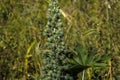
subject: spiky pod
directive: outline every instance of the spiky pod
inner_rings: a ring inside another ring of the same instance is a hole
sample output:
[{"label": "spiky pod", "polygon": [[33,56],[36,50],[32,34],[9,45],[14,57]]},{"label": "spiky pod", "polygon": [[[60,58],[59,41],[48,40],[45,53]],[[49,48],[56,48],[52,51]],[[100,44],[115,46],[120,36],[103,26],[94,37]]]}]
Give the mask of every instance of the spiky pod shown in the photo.
[{"label": "spiky pod", "polygon": [[64,40],[63,38],[64,36],[62,29],[63,25],[62,26],[62,22],[60,18],[61,14],[59,11],[58,0],[51,0],[53,1],[49,4],[48,15],[48,20],[47,24],[45,28],[44,35],[46,37],[46,41],[45,46],[47,50],[44,50],[42,55],[44,67],[42,69],[42,79],[45,80],[73,80],[73,79],[70,75],[65,72],[65,71],[69,66],[68,61],[67,63],[67,59],[65,55],[66,51]]}]

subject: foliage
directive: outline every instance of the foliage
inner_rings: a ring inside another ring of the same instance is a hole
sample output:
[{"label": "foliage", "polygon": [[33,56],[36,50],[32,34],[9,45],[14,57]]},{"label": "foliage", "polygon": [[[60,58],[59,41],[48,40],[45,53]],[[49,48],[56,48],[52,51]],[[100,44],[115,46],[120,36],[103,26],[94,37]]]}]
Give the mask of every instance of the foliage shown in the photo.
[{"label": "foliage", "polygon": [[91,68],[100,67],[108,67],[109,65],[105,62],[108,62],[110,58],[111,57],[107,54],[103,54],[103,55],[98,54],[98,51],[97,50],[93,50],[87,51],[88,50],[84,48],[81,44],[77,44],[76,48],[75,46],[75,51],[76,53],[73,57],[69,59],[69,62],[73,65],[68,69],[70,73],[71,72],[73,74],[78,74],[78,73],[86,70],[90,68],[93,69]]},{"label": "foliage", "polygon": [[[46,24],[47,19],[45,18],[48,14],[47,10],[48,8],[48,3],[52,0],[1,0],[0,3],[0,74],[2,74],[4,78],[4,80],[25,80],[36,79],[40,77],[41,75],[41,67],[42,65],[41,52],[44,48],[44,44],[46,41],[42,34],[43,34],[44,29],[43,29]],[[111,55],[111,59],[108,63],[109,67],[107,68],[99,68],[89,69],[85,72],[89,74],[95,78],[92,80],[95,80],[100,79],[96,77],[102,76],[102,80],[114,80],[119,80],[120,72],[120,44],[119,46],[120,40],[120,15],[119,17],[120,11],[120,1],[118,0],[59,0],[59,4],[61,7],[60,12],[61,12],[63,16],[61,19],[63,23],[63,28],[65,44],[66,44],[69,50],[74,52],[73,48],[74,49],[76,42],[80,42],[82,45],[88,49],[98,49],[99,54],[102,55],[103,53],[107,53]],[[78,74],[79,79],[81,80],[81,74],[82,73]],[[31,55],[28,57],[26,57],[26,53],[27,54]],[[28,54],[27,52],[30,48],[30,52]],[[25,64],[27,64],[27,68]],[[31,48],[29,47],[32,46]]]}]

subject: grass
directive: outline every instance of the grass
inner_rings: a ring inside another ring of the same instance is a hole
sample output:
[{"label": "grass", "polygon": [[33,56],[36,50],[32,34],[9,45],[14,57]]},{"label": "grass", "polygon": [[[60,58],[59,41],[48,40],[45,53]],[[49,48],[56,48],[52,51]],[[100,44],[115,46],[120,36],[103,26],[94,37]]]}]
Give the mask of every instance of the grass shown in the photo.
[{"label": "grass", "polygon": [[[46,22],[47,10],[49,1],[48,0],[30,1],[21,0],[21,1],[12,0],[8,2],[4,0],[2,3],[0,0],[0,56],[0,72],[4,76],[4,80],[28,80],[32,79],[34,80],[40,77],[41,73],[42,60],[40,55],[42,50],[45,49],[43,45],[45,41],[43,35],[42,36],[45,24],[46,26]],[[90,1],[82,0],[75,0],[71,1],[67,0],[61,0],[60,3],[61,8],[61,12],[63,15],[62,19],[64,24],[64,26],[63,30],[65,34],[65,40],[67,47],[70,51],[74,51],[73,49],[76,43],[76,42],[80,42],[84,47],[97,49],[99,50],[99,54],[107,53],[112,55],[111,60],[109,62],[110,67],[105,69],[104,69],[102,73],[101,71],[96,69],[91,71],[93,72],[89,74],[92,78],[96,72],[98,76],[103,76],[107,74],[108,75],[102,78],[105,80],[113,80],[114,78],[119,80],[120,70],[119,59],[120,61],[120,44],[119,46],[120,40],[120,33],[119,35],[120,30],[119,26],[120,18],[119,16],[120,12],[120,1],[116,0],[105,0],[107,1],[99,0],[88,0]],[[81,76],[81,72],[79,76],[80,78]]]}]

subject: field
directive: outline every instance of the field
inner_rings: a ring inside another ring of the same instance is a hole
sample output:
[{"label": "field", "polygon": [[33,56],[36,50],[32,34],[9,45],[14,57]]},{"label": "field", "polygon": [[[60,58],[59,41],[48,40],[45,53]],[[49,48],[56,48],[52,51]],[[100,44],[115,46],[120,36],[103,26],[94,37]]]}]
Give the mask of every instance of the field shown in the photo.
[{"label": "field", "polygon": [[41,0],[1,0],[0,3],[0,80],[58,80],[120,80],[120,0],[57,0]]}]

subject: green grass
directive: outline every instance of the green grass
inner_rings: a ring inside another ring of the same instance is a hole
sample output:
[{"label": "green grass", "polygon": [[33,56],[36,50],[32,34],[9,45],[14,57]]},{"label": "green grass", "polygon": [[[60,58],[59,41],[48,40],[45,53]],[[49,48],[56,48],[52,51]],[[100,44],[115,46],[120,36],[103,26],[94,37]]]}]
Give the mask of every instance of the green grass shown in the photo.
[{"label": "green grass", "polygon": [[[23,0],[19,1],[15,0],[5,0],[1,2],[0,3],[0,73],[4,76],[4,80],[31,80],[29,79],[35,80],[40,77],[41,73],[42,60],[41,59],[41,52],[44,48],[45,39],[44,38],[42,34],[47,21],[47,12],[49,0],[41,0],[29,1]],[[119,17],[120,11],[120,1],[118,0],[72,0],[60,0],[61,11],[63,15],[62,19],[64,25],[63,30],[65,35],[64,36],[65,41],[66,45],[69,50],[74,52],[74,47],[77,42],[81,43],[84,47],[89,48],[98,49],[100,55],[101,54],[107,53],[112,55],[111,59],[113,59],[109,61],[110,68],[105,68],[102,73],[99,69],[93,69],[89,76],[94,76],[95,78],[94,74],[98,74],[97,75],[96,77],[101,76],[102,76],[103,80],[114,80],[113,78],[117,78],[115,80],[119,80],[120,72],[120,67],[119,63],[120,59],[120,44],[119,46],[120,40],[120,15]],[[81,80],[82,73],[77,74],[81,78],[78,80]]]}]

